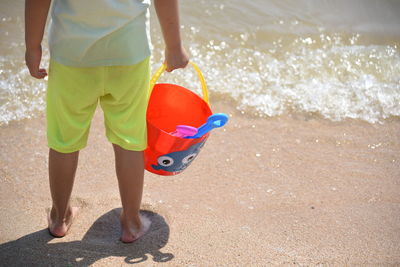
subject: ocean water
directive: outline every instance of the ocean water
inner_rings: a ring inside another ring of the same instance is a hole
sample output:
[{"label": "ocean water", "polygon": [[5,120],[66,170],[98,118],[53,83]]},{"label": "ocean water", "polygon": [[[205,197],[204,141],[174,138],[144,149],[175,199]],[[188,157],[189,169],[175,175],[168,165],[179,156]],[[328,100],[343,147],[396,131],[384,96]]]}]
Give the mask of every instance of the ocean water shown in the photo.
[{"label": "ocean water", "polygon": [[[387,118],[400,115],[400,15],[400,0],[355,0],[351,1],[337,0],[314,1],[304,0],[255,0],[251,1],[229,0],[185,0],[180,2],[182,39],[191,59],[198,64],[204,73],[209,89],[212,102],[224,101],[244,113],[254,116],[267,117],[298,113],[321,117],[336,121],[352,118],[374,123],[382,123]],[[30,77],[24,63],[23,0],[0,1],[0,125],[11,121],[34,117],[43,112],[46,81],[38,81]],[[200,86],[194,71],[190,68],[163,75],[160,81],[180,84],[200,94]],[[163,43],[155,13],[152,9],[152,41],[154,46],[153,65],[155,70],[163,61]],[[43,66],[47,66],[49,57],[46,44],[44,44]]]}]

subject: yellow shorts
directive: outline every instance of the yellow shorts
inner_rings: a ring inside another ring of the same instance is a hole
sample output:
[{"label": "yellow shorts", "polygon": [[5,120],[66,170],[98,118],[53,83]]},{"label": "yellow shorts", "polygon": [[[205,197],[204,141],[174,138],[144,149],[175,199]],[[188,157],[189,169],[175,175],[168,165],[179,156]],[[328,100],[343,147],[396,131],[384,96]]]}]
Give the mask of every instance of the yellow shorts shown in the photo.
[{"label": "yellow shorts", "polygon": [[59,152],[68,153],[80,150],[86,146],[91,121],[99,101],[103,111],[107,137],[110,142],[128,150],[141,151],[147,147],[146,112],[149,96],[150,60],[148,58],[138,64],[127,66],[72,67],[63,65],[54,61],[50,61],[48,86],[46,99],[47,105],[46,113],[47,119],[47,130],[48,146]]}]

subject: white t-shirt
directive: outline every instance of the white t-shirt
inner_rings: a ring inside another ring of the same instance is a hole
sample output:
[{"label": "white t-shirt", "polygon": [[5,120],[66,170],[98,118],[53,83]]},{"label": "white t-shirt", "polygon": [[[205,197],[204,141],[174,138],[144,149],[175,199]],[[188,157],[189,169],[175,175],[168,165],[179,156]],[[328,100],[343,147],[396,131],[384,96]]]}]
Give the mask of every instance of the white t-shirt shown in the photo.
[{"label": "white t-shirt", "polygon": [[130,65],[140,62],[150,55],[149,12],[150,0],[54,0],[51,13],[52,21],[50,28],[49,43],[51,59],[57,62],[68,66],[85,67],[97,66]]}]

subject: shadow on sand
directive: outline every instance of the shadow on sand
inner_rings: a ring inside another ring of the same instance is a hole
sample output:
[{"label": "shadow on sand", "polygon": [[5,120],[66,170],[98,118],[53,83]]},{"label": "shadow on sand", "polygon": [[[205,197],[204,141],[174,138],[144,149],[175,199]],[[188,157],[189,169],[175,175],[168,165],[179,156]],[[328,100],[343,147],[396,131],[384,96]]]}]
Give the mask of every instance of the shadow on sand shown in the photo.
[{"label": "shadow on sand", "polygon": [[131,244],[124,244],[119,241],[120,231],[119,216],[121,209],[113,209],[99,218],[92,226],[85,235],[81,241],[49,243],[54,238],[50,236],[47,229],[41,230],[12,241],[0,245],[0,266],[88,266],[101,259],[114,256],[117,257],[125,257],[124,261],[128,264],[133,264],[143,262],[149,259],[147,255],[151,255],[154,262],[167,262],[174,258],[174,255],[170,253],[163,253],[159,250],[166,245],[169,237],[169,227],[162,216],[150,211],[141,211],[141,213],[148,217],[152,222],[149,232],[137,241]]}]

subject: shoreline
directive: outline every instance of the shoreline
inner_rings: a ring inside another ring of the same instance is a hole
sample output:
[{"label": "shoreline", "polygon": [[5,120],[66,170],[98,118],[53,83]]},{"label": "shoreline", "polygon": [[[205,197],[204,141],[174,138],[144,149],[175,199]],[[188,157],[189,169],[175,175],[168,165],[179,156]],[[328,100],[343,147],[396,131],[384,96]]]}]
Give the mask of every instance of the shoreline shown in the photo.
[{"label": "shoreline", "polygon": [[258,266],[273,265],[333,265],[392,266],[400,263],[400,238],[398,231],[400,224],[400,154],[400,118],[393,118],[380,125],[355,120],[332,122],[325,119],[297,115],[266,118],[247,117],[222,102],[213,105],[213,112],[233,114],[225,128],[213,132],[199,156],[182,174],[169,177],[158,176],[146,172],[142,207],[149,211],[155,223],[149,234],[133,245],[123,245],[118,241],[119,231],[117,216],[120,204],[112,149],[105,136],[101,112],[96,112],[91,128],[88,145],[81,153],[72,198],[73,204],[80,206],[81,211],[69,234],[63,239],[51,239],[46,232],[46,210],[51,203],[47,177],[47,152],[44,115],[38,118],[16,122],[0,127],[1,146],[0,171],[2,186],[0,190],[1,207],[0,230],[0,259],[4,264],[73,265],[114,266],[142,260],[142,265],[152,265],[165,260],[168,266],[191,265],[195,266],[236,265]]}]

